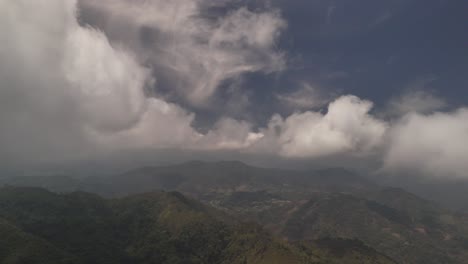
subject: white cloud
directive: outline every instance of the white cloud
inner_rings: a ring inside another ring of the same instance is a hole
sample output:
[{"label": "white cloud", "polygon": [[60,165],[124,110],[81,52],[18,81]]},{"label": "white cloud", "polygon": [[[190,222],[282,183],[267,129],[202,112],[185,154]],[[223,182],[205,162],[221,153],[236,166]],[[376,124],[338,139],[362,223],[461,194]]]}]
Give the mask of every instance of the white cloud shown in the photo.
[{"label": "white cloud", "polygon": [[105,36],[100,32],[75,25],[67,30],[62,68],[71,97],[79,103],[80,112],[88,124],[97,129],[121,130],[129,128],[138,122],[146,108],[146,101],[143,88],[148,80],[147,70],[142,68],[129,54],[111,47]]},{"label": "white cloud", "polygon": [[149,99],[144,96],[144,87],[151,81],[148,75],[148,70],[140,66],[129,53],[111,46],[104,34],[92,29],[79,26],[76,17],[76,2],[71,0],[9,0],[0,2],[0,35],[2,42],[0,46],[0,121],[2,125],[0,137],[1,148],[0,153],[4,161],[39,161],[73,159],[89,155],[94,152],[114,148],[114,145],[106,145],[107,140],[97,140],[106,137],[115,137],[121,133],[132,135],[127,137],[124,146],[146,140],[145,143],[162,142],[183,141],[195,134],[190,125],[194,117],[175,106],[156,99]]},{"label": "white cloud", "polygon": [[389,135],[388,150],[385,159],[385,170],[394,172],[403,171],[414,171],[423,173],[424,175],[442,177],[468,177],[468,145],[465,143],[468,138],[468,108],[463,108],[451,113],[436,113],[428,115],[413,113],[406,116],[393,126]]},{"label": "white cloud", "polygon": [[205,136],[199,143],[198,147],[202,149],[215,150],[237,150],[244,151],[250,148],[256,142],[263,137],[263,134],[257,133],[252,132],[252,125],[244,121],[240,121],[229,118],[223,118],[217,122],[212,130],[208,132]]},{"label": "white cloud", "polygon": [[265,145],[261,146],[263,148],[277,144],[277,150],[281,155],[286,157],[307,158],[313,158],[345,153],[353,155],[361,155],[378,147],[381,142],[387,127],[385,123],[371,116],[369,112],[372,107],[372,103],[368,101],[362,100],[354,96],[343,96],[330,103],[327,114],[323,114],[319,112],[310,112],[296,113],[284,119],[277,115],[273,117],[265,134]]},{"label": "white cloud", "polygon": [[[207,104],[210,98],[224,81],[240,77],[243,73],[256,72],[269,73],[282,70],[285,66],[285,56],[275,48],[276,41],[281,31],[285,28],[286,24],[277,11],[271,10],[260,12],[253,12],[245,8],[240,8],[214,18],[203,14],[209,6],[222,5],[232,1],[219,2],[207,0],[177,0],[171,1],[161,0],[139,1],[113,0],[96,1],[90,0],[80,0],[84,15],[95,26],[101,28],[115,42],[119,42],[134,50],[141,56],[141,60],[152,64],[156,76],[165,80],[172,91],[193,105],[203,107]],[[92,13],[99,11],[97,16]]]},{"label": "white cloud", "polygon": [[[58,162],[83,158],[92,159],[102,154],[132,150],[172,148],[181,149],[238,149],[247,148],[258,139],[256,134],[251,132],[251,124],[224,118],[205,135],[199,133],[191,126],[195,116],[177,105],[158,98],[147,98],[144,91],[146,86],[155,83],[148,72],[131,53],[113,43],[100,31],[79,25],[76,13],[76,0],[9,0],[0,2],[0,96],[0,122],[2,126],[0,136],[0,154],[2,162]],[[180,19],[169,19],[175,24],[174,35],[182,27],[190,32],[164,48],[170,49],[175,45],[174,54],[161,57],[162,64],[170,69],[175,64],[194,63],[196,70],[199,63],[209,63],[200,69],[209,72],[219,70],[223,71],[221,79],[248,71],[267,70],[267,61],[275,66],[271,60],[250,62],[253,57],[268,52],[282,21],[276,13],[253,13],[244,9],[239,9],[213,24],[202,23],[202,29],[190,29],[190,25],[197,26],[191,15],[193,11],[192,1],[178,1],[183,4],[176,10],[171,9],[175,6],[163,0],[157,9],[154,2],[140,1],[141,6],[133,6],[137,13],[155,8],[154,16],[137,16],[131,18],[148,19],[157,26],[172,28],[165,20],[168,12],[182,12]],[[181,78],[205,78],[192,73],[192,68],[188,64],[186,73],[181,73]],[[200,50],[185,49],[184,44],[191,45],[201,40]],[[108,2],[110,7],[120,11],[122,2]],[[209,38],[195,39],[205,34]],[[184,24],[188,19],[195,24]],[[179,40],[182,49],[176,48]],[[187,37],[189,43],[185,43],[183,37]],[[194,36],[191,30],[201,35]],[[176,57],[182,61],[171,61]]]},{"label": "white cloud", "polygon": [[132,127],[128,129],[110,133],[104,133],[97,131],[88,131],[92,136],[96,144],[105,145],[108,149],[121,151],[159,148],[190,148],[203,136],[193,129],[191,125],[194,119],[194,114],[188,112],[174,104],[168,103],[160,99],[154,98],[149,98],[147,104],[147,109],[143,114],[138,122]]},{"label": "white cloud", "polygon": [[[312,159],[342,155],[365,158],[384,156],[385,171],[411,170],[433,175],[456,177],[467,177],[468,148],[465,142],[468,137],[468,109],[463,108],[451,113],[430,113],[446,104],[441,100],[421,91],[406,95],[391,104],[400,116],[391,124],[370,114],[373,103],[353,96],[342,96],[330,103],[326,113],[309,111],[295,113],[285,118],[275,114],[264,128],[245,121],[222,118],[204,135],[191,126],[196,116],[180,106],[157,97],[148,98],[143,91],[154,82],[148,69],[142,66],[142,57],[148,54],[158,73],[161,68],[172,72],[169,76],[176,87],[193,102],[202,102],[211,96],[223,81],[250,71],[273,71],[283,67],[284,59],[274,48],[275,39],[285,24],[277,12],[254,13],[243,8],[233,11],[219,19],[200,18],[201,7],[211,1],[142,1],[97,1],[85,3],[98,5],[116,17],[105,18],[113,25],[104,28],[109,36],[115,29],[125,40],[135,40],[135,33],[143,26],[148,26],[157,32],[152,35],[156,40],[150,42],[151,46],[136,58],[125,47],[139,50],[132,44],[118,45],[115,39],[111,41],[100,31],[79,25],[76,16],[76,2],[72,0],[2,0],[0,6],[0,162],[7,163],[62,161],[93,157],[102,153],[124,153],[129,150],[161,149],[166,148],[199,151],[228,151],[249,152],[262,155],[275,155],[290,159]],[[283,98],[299,107],[314,105],[313,90],[306,88]],[[117,28],[128,19],[130,26]],[[130,38],[124,37],[127,27]],[[181,79],[181,85],[173,82]],[[240,96],[244,102],[249,100]]]}]

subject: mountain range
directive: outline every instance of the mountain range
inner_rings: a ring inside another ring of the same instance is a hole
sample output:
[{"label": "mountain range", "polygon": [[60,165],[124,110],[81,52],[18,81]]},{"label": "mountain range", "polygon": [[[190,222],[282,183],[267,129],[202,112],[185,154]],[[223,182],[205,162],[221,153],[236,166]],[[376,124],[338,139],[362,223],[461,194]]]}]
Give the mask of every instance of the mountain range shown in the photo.
[{"label": "mountain range", "polygon": [[[79,261],[70,263],[134,263],[432,263],[465,263],[468,256],[468,218],[463,214],[454,212],[399,188],[384,187],[345,169],[331,169],[312,171],[300,171],[254,167],[238,162],[189,162],[178,165],[140,168],[118,175],[79,179],[61,176],[1,178],[0,183],[7,186],[0,191],[0,215],[3,230],[12,236],[30,241],[32,247],[42,248],[33,252],[48,252],[43,256],[56,256],[62,260]],[[90,252],[80,252],[86,249],[83,245],[92,247]],[[40,187],[48,190],[28,188],[24,186]],[[98,255],[104,259],[92,262]],[[67,240],[77,235],[77,241]],[[109,252],[107,256],[97,252]],[[65,223],[60,229],[58,223]],[[89,241],[98,244],[90,246]],[[9,255],[3,252],[0,257]]]},{"label": "mountain range", "polygon": [[317,240],[315,244],[307,243],[300,244],[287,242],[270,234],[254,223],[244,223],[231,218],[227,214],[188,198],[177,192],[154,192],[130,196],[118,199],[106,200],[94,194],[79,192],[59,195],[39,188],[15,187],[5,187],[0,190],[0,263],[57,263],[78,264],[85,263],[108,264],[123,263],[127,264],[154,263],[257,263],[261,264],[302,263],[394,263],[391,259],[356,241],[339,239]]}]

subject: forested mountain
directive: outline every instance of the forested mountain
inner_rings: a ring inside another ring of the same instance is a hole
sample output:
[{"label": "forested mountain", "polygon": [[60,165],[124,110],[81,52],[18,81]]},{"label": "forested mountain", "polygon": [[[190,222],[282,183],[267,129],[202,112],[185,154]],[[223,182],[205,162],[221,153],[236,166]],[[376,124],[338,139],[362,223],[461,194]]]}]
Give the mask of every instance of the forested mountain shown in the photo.
[{"label": "forested mountain", "polygon": [[[94,253],[85,253],[87,264],[91,259],[110,258],[113,263],[135,261],[139,263],[186,263],[243,263],[244,259],[249,263],[273,263],[273,259],[284,260],[277,263],[320,263],[324,261],[342,263],[356,259],[366,259],[372,263],[392,259],[398,263],[465,263],[468,258],[468,219],[464,215],[455,213],[436,204],[398,188],[383,187],[344,169],[331,169],[306,172],[252,167],[239,162],[219,162],[215,163],[189,162],[180,165],[157,167],[147,167],[108,177],[92,177],[80,180],[67,177],[28,177],[4,178],[2,183],[15,186],[39,186],[64,195],[59,195],[39,189],[31,189],[23,194],[12,187],[4,188],[0,197],[2,206],[0,216],[20,231],[48,243],[67,256],[78,256],[72,249],[77,247],[84,251],[89,245]],[[76,241],[68,240],[75,235],[66,233],[80,230]],[[38,218],[45,226],[36,227]],[[14,206],[6,204],[20,198]],[[82,191],[97,193],[106,199]],[[179,243],[186,243],[182,252]],[[232,257],[241,254],[242,260]],[[42,233],[50,226],[50,233]],[[82,233],[90,235],[78,239]],[[88,244],[89,238],[97,244]],[[62,227],[56,223],[65,223]],[[183,242],[179,239],[190,239]]]},{"label": "forested mountain", "polygon": [[176,192],[154,192],[126,197],[120,199],[106,200],[93,194],[79,192],[62,195],[52,193],[43,189],[29,188],[3,187],[0,191],[0,262],[5,264],[16,263],[65,263],[69,264],[92,263],[100,264],[131,263],[137,264],[144,263],[258,263],[272,264],[279,263],[393,263],[392,260],[363,245],[351,243],[338,246],[317,241],[317,247],[310,243],[302,244],[292,244],[271,235],[254,223],[243,223],[233,219],[224,213],[187,198]]}]

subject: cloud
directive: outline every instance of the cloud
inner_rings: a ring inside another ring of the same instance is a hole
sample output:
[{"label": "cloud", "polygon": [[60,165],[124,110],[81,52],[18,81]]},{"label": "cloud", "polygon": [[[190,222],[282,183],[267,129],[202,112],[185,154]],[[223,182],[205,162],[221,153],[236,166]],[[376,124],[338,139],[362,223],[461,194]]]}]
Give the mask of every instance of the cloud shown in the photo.
[{"label": "cloud", "polygon": [[463,108],[451,113],[441,113],[439,112],[427,115],[416,113],[411,113],[400,120],[394,125],[389,133],[388,149],[384,161],[384,170],[391,172],[412,171],[419,172],[426,176],[447,177],[468,177],[468,145],[464,143],[468,137],[468,108]]},{"label": "cloud", "polygon": [[214,15],[209,11],[215,7],[225,6],[234,1],[182,0],[166,1],[162,0],[140,1],[112,0],[103,1],[81,0],[82,20],[103,30],[114,42],[122,44],[140,54],[140,60],[152,66],[156,78],[161,79],[159,90],[165,90],[178,99],[182,99],[196,107],[206,107],[210,99],[223,82],[235,79],[246,73],[257,72],[270,73],[283,70],[285,66],[285,55],[276,48],[277,39],[286,25],[279,12],[273,9],[255,12],[243,7]]},{"label": "cloud", "polygon": [[119,134],[128,134],[126,146],[145,139],[153,138],[150,144],[156,139],[169,142],[185,140],[185,134],[196,135],[189,125],[194,117],[175,106],[160,100],[145,98],[145,87],[153,82],[148,69],[141,66],[129,52],[111,45],[104,34],[96,30],[79,26],[76,17],[76,2],[71,0],[41,0],[35,1],[17,0],[0,2],[0,37],[2,41],[0,48],[0,122],[2,126],[0,137],[1,154],[3,162],[45,162],[51,160],[77,159],[108,149],[114,149],[103,138],[124,137]]},{"label": "cloud", "polygon": [[[148,97],[147,90],[160,82],[154,76],[153,69],[143,66],[142,58],[152,52],[161,56],[148,56],[152,63],[174,70],[183,82],[187,82],[185,88],[198,92],[201,83],[210,80],[209,95],[225,78],[235,77],[246,72],[276,70],[284,64],[282,54],[274,52],[274,42],[280,30],[286,25],[277,12],[255,13],[243,8],[229,12],[220,19],[196,18],[203,1],[185,1],[171,2],[161,1],[107,2],[103,7],[109,8],[119,19],[111,21],[124,23],[128,17],[132,29],[145,25],[163,33],[164,38],[153,42],[146,52],[137,54],[137,50],[127,43],[122,45],[99,30],[79,23],[78,18],[77,2],[72,0],[40,0],[31,2],[26,0],[0,2],[0,38],[2,42],[0,49],[0,121],[2,125],[0,136],[0,157],[3,163],[13,166],[21,166],[32,163],[57,163],[85,159],[97,159],[102,156],[148,149],[236,150],[247,148],[262,136],[251,131],[253,126],[245,121],[223,118],[204,135],[192,127],[195,115],[177,104],[168,102],[156,93]],[[161,47],[153,46],[162,42]]]},{"label": "cloud", "polygon": [[[264,125],[223,116],[212,126],[201,132],[194,128],[195,113],[159,93],[148,94],[148,90],[153,88],[174,90],[193,104],[205,104],[226,81],[232,79],[238,80],[243,74],[254,71],[267,72],[279,70],[284,66],[284,55],[275,48],[276,37],[286,25],[278,11],[270,10],[254,12],[242,7],[211,17],[206,13],[210,6],[225,4],[206,0],[148,1],[85,1],[81,4],[104,15],[94,17],[103,21],[96,22],[105,33],[78,22],[77,2],[72,0],[7,0],[0,2],[0,157],[2,164],[23,168],[25,164],[99,158],[106,155],[131,153],[168,149],[196,152],[226,153],[230,152],[279,157],[288,160],[313,160],[343,156],[381,160],[386,172],[413,171],[444,177],[467,177],[468,149],[463,143],[468,137],[468,108],[462,108],[454,112],[434,112],[447,105],[444,101],[426,92],[416,90],[391,101],[392,121],[372,115],[373,103],[351,95],[338,97],[329,104],[327,111],[313,111],[309,109],[322,106],[321,96],[310,86],[304,85],[291,94],[282,94],[277,97],[298,112],[285,117],[275,114]],[[246,97],[242,88],[226,94],[244,104],[225,104],[233,113],[246,106],[255,107],[255,102]]]},{"label": "cloud", "polygon": [[333,14],[336,8],[336,6],[334,5],[330,5],[327,10],[326,21],[326,23],[327,25],[331,23]]},{"label": "cloud", "polygon": [[265,133],[265,144],[263,147],[276,145],[281,156],[293,158],[314,158],[339,154],[346,153],[353,155],[361,155],[378,147],[381,142],[387,127],[386,123],[371,116],[369,113],[372,107],[372,103],[368,101],[360,99],[354,96],[341,96],[328,105],[328,113],[313,112],[309,111],[301,113],[296,113],[284,119],[277,115],[272,118]]},{"label": "cloud", "polygon": [[299,89],[291,93],[276,94],[276,98],[283,104],[295,110],[303,110],[315,108],[319,107],[323,107],[329,100],[324,96],[322,91],[308,83],[303,82],[299,84]]},{"label": "cloud", "polygon": [[421,90],[410,90],[401,96],[393,99],[389,101],[386,111],[385,115],[392,117],[400,117],[412,112],[421,113],[430,113],[434,111],[440,110],[447,106],[447,102],[443,99],[435,96],[431,93],[427,91]]},{"label": "cloud", "polygon": [[157,98],[147,98],[147,108],[135,125],[128,129],[117,131],[110,133],[103,133],[99,131],[89,131],[95,143],[114,151],[123,151],[147,149],[171,149],[192,148],[194,143],[204,136],[193,129],[192,124],[195,116],[175,104],[169,103]]},{"label": "cloud", "polygon": [[229,118],[223,118],[216,123],[213,129],[206,134],[199,144],[199,149],[216,150],[238,150],[243,151],[248,149],[260,139],[263,137],[263,133],[256,133],[252,132],[252,124],[245,121],[240,121]]}]

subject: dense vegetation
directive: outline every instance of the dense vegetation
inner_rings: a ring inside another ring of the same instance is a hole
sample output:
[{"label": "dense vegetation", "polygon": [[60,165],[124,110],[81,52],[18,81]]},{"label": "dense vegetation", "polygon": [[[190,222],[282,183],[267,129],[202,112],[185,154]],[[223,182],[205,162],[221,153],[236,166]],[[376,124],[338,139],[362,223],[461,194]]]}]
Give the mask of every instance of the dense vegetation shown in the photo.
[{"label": "dense vegetation", "polygon": [[[61,195],[37,188],[3,187],[0,191],[0,263],[10,264],[23,263],[111,264],[120,263],[130,264],[171,263],[241,264],[248,263],[270,264],[281,263],[341,263],[335,261],[344,255],[336,257],[325,247],[313,247],[309,245],[293,245],[272,236],[255,224],[240,223],[221,212],[190,199],[176,192],[152,192],[109,201],[92,194],[80,192]],[[348,251],[360,260],[368,259],[373,261],[355,263],[393,263],[390,259],[376,253],[368,256],[363,252],[350,247]]]},{"label": "dense vegetation", "polygon": [[[79,192],[63,195],[58,195],[34,188],[23,194],[8,195],[8,187],[0,195],[0,217],[22,232],[48,242],[51,249],[90,263],[165,263],[271,263],[277,259],[287,263],[385,263],[391,261],[377,252],[385,254],[400,263],[438,264],[443,263],[468,263],[468,216],[452,212],[399,188],[385,188],[346,170],[336,169],[306,172],[256,168],[237,162],[204,163],[192,162],[174,166],[142,168],[112,177],[94,177],[79,180],[65,177],[28,177],[4,178],[3,183],[19,186],[40,186],[56,192],[84,191],[96,193],[111,199],[107,200],[88,193]],[[253,223],[242,224],[234,218]],[[5,202],[17,201],[13,206]]]}]

